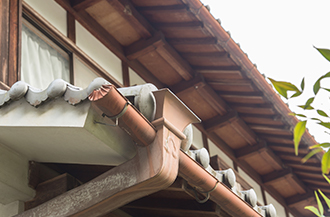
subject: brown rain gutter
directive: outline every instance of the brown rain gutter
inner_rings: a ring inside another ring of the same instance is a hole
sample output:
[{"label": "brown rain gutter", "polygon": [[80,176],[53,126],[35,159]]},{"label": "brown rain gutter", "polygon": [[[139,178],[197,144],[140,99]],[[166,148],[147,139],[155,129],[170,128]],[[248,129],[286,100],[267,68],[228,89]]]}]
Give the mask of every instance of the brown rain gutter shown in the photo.
[{"label": "brown rain gutter", "polygon": [[154,92],[157,104],[156,119],[153,123],[157,130],[132,106],[127,104],[127,100],[112,85],[104,85],[92,93],[89,98],[96,107],[108,116],[117,116],[119,120],[119,125],[138,141],[136,157],[106,172],[98,177],[51,200],[18,215],[15,217],[70,216],[89,217],[102,216],[130,202],[168,187],[172,184],[178,175],[178,173],[192,185],[203,191],[208,191],[212,189],[211,198],[228,213],[234,216],[247,217],[261,216],[256,211],[224,185],[218,181],[195,161],[180,150],[181,141],[186,138],[182,132],[187,125],[199,120],[178,98],[166,89]]},{"label": "brown rain gutter", "polygon": [[222,183],[218,181],[215,177],[210,174],[203,168],[187,155],[181,151],[179,157],[179,175],[187,181],[191,185],[195,187],[202,192],[210,192],[210,199],[219,205],[225,211],[232,216],[247,217],[260,217],[262,216],[249,205],[239,197],[235,194],[226,186]]},{"label": "brown rain gutter", "polygon": [[130,202],[168,187],[173,183],[178,174],[179,156],[181,141],[186,138],[182,132],[188,124],[199,121],[199,119],[167,89],[161,90],[154,92],[157,105],[156,116],[152,126],[134,107],[130,105],[124,97],[112,85],[105,85],[100,88],[93,91],[89,98],[94,106],[107,116],[117,116],[120,126],[138,142],[136,148],[137,152],[134,158],[108,171],[87,183],[84,184],[50,200],[34,208],[15,216],[18,217],[46,217],[51,216],[56,217],[72,216],[87,217],[102,216]]},{"label": "brown rain gutter", "polygon": [[[247,76],[251,79],[258,88],[263,91],[264,96],[270,101],[278,112],[284,117],[285,121],[291,125],[291,126],[295,126],[298,121],[299,120],[295,117],[287,115],[292,112],[288,107],[268,83],[258,70],[255,65],[251,62],[247,56],[240,48],[230,36],[222,27],[216,20],[208,10],[201,2],[200,0],[183,0],[190,10],[195,16],[203,22],[205,28],[206,28],[219,40],[219,44],[229,53],[231,57],[237,65],[241,67],[241,69],[245,71]],[[304,134],[302,139],[309,145],[313,145],[317,143],[313,137],[308,132]]]}]

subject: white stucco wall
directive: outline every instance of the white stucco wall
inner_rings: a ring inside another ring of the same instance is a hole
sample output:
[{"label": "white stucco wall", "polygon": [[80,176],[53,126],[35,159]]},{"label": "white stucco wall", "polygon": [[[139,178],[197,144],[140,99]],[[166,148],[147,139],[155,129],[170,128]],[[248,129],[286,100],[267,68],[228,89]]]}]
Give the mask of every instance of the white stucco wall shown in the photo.
[{"label": "white stucco wall", "polygon": [[28,159],[24,156],[15,152],[6,146],[0,144],[0,203],[6,205],[15,201],[20,200],[24,201],[32,199],[34,197],[35,191],[28,186]]},{"label": "white stucco wall", "polygon": [[23,0],[26,2],[35,10],[48,21],[63,34],[67,36],[67,24],[66,20],[67,18],[67,14],[66,10],[65,10],[53,0]]},{"label": "white stucco wall", "polygon": [[0,217],[10,217],[18,214],[24,211],[24,202],[20,201],[15,201],[6,205],[0,204]]}]

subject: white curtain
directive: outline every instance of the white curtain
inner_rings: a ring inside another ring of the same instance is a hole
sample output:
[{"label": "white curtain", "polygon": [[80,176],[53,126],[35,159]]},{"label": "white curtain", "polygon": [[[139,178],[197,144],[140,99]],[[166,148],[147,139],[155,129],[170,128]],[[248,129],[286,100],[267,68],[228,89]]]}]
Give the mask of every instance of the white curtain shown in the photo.
[{"label": "white curtain", "polygon": [[34,87],[38,88],[43,89],[47,88],[50,83],[54,80],[60,78],[70,83],[70,78],[69,61],[68,56],[64,57],[59,51],[55,49],[43,40],[26,26],[22,24],[22,45],[21,76],[21,80],[24,81]]}]

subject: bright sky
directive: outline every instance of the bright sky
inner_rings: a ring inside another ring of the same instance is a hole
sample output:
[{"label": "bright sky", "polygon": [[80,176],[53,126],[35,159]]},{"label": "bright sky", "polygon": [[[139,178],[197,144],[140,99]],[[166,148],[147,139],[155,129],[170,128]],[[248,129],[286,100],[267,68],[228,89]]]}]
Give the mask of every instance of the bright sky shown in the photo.
[{"label": "bright sky", "polygon": [[[297,109],[296,105],[304,104],[307,99],[312,96],[312,86],[317,79],[324,74],[330,71],[330,63],[325,60],[313,47],[326,48],[330,49],[330,21],[329,16],[330,0],[302,0],[304,1],[292,0],[287,1],[281,0],[276,1],[254,0],[202,0],[203,4],[211,6],[211,12],[216,19],[219,18],[224,29],[230,33],[235,42],[240,44],[242,50],[247,53],[251,61],[256,64],[259,71],[269,77],[281,81],[288,81],[300,87],[300,83],[303,77],[305,77],[306,83],[305,87],[308,91],[302,100],[290,100],[289,103],[291,109],[298,113],[302,113],[301,109]],[[307,125],[311,134],[315,136],[318,142],[330,141],[330,135],[325,133],[323,128],[312,125]],[[329,94],[322,93],[316,100],[314,105],[320,105],[324,106],[323,110],[330,114]],[[321,83],[325,87],[327,82],[330,89],[330,81]]]}]

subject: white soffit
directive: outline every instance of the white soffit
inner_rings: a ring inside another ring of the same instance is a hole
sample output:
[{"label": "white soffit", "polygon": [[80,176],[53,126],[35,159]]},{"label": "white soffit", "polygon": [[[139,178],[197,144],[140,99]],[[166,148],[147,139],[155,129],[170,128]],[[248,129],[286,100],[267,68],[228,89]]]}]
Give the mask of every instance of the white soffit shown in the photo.
[{"label": "white soffit", "polygon": [[[118,127],[108,126],[94,123],[94,120],[104,123],[113,124],[111,120],[102,117],[102,113],[87,100],[84,100],[93,89],[107,82],[98,78],[92,82],[88,88],[84,90],[73,87],[63,81],[56,81],[59,83],[52,87],[52,84],[45,90],[35,94],[36,91],[27,86],[27,93],[14,101],[15,97],[11,96],[15,85],[7,92],[4,91],[0,92],[0,101],[3,100],[3,104],[0,108],[0,143],[4,144],[14,150],[24,155],[30,160],[41,162],[92,164],[113,165],[117,165],[131,159],[135,154],[135,145],[131,138],[122,130]],[[65,83],[65,91],[58,91],[58,86],[63,86],[63,82]],[[29,95],[32,98],[34,103],[28,102]],[[60,94],[56,96],[53,94],[54,90]],[[36,102],[38,107],[31,106]]]}]

